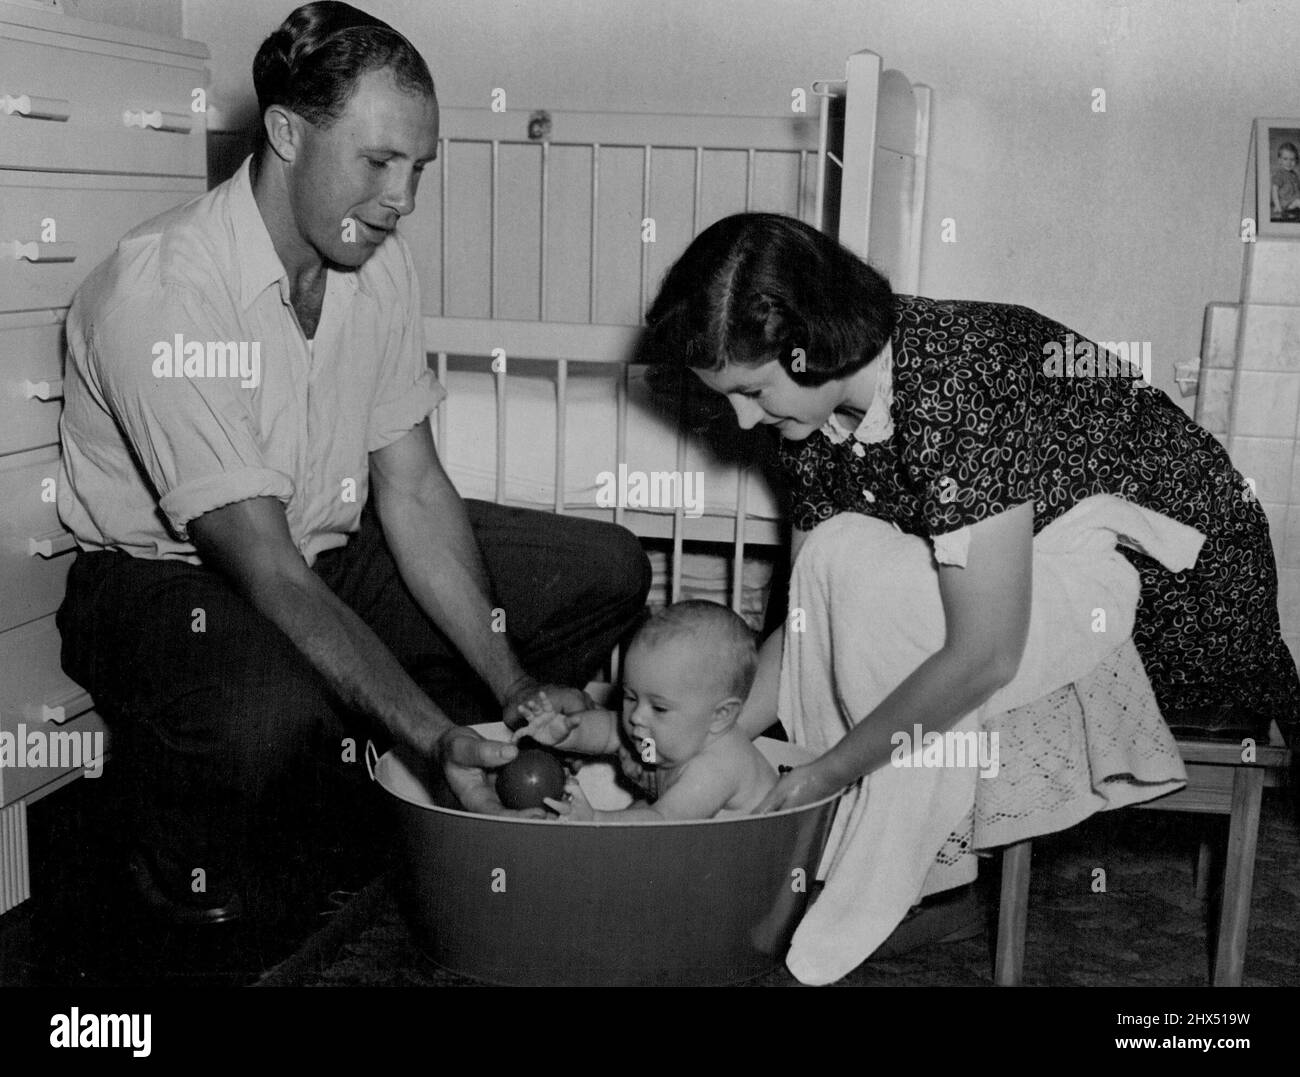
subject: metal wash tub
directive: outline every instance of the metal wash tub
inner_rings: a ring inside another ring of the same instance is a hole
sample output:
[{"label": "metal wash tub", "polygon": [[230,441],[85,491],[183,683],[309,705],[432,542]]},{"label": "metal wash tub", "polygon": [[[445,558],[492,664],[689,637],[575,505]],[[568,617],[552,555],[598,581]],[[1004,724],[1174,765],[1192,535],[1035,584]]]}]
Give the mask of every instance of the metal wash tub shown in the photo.
[{"label": "metal wash tub", "polygon": [[[804,909],[830,827],[837,796],[798,809],[762,815],[667,823],[576,823],[491,817],[442,807],[396,752],[380,758],[374,776],[390,796],[398,821],[403,910],[422,948],[439,966],[492,983],[519,985],[599,985],[724,984],[761,975],[782,960]],[[583,770],[582,783],[596,807],[616,807],[611,767],[594,763]],[[806,763],[810,754],[787,743],[761,738],[756,743],[774,765]],[[478,726],[485,736],[505,737],[503,725]]]}]

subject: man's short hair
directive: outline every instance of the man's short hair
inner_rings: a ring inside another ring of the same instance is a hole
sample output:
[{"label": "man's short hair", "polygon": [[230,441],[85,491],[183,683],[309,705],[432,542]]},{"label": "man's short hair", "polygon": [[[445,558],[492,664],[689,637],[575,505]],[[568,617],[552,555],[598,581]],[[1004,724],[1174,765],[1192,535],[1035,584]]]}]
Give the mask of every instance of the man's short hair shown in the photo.
[{"label": "man's short hair", "polygon": [[282,105],[313,124],[326,127],[343,113],[361,75],[372,70],[389,70],[401,90],[436,98],[434,84],[426,63],[410,41],[386,23],[338,0],[322,0],[297,7],[261,45],[254,60],[253,77],[261,114],[273,105]]}]

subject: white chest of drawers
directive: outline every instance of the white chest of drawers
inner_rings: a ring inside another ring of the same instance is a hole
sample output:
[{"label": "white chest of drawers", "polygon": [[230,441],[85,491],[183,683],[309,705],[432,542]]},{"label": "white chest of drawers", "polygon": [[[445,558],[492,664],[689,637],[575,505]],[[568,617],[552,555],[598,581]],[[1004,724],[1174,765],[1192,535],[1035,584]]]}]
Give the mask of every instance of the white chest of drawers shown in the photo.
[{"label": "white chest of drawers", "polygon": [[[205,101],[207,48],[194,42],[80,20],[0,0],[0,736],[12,747],[32,732],[104,732],[90,695],[61,671],[54,613],[60,603],[74,544],[54,513],[53,484],[58,474],[58,418],[62,390],[63,316],[77,286],[132,226],[203,192],[207,187]],[[29,758],[0,767],[0,915],[30,896],[25,806],[82,775],[84,767],[69,767],[67,755],[33,767]]]}]

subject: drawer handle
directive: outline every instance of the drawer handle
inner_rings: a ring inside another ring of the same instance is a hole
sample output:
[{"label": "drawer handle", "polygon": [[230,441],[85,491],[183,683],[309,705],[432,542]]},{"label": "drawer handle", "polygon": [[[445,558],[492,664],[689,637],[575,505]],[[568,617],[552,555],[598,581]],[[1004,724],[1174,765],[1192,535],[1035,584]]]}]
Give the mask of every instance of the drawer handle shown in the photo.
[{"label": "drawer handle", "polygon": [[39,243],[34,241],[25,243],[16,240],[11,243],[13,260],[26,260],[32,263],[73,262],[77,258],[76,244],[71,242]]},{"label": "drawer handle", "polygon": [[46,401],[58,400],[63,398],[64,378],[51,378],[35,382],[28,380],[23,381],[23,393],[25,398]]},{"label": "drawer handle", "polygon": [[67,100],[22,94],[18,96],[0,95],[0,108],[8,115],[18,115],[34,119],[57,121],[67,121],[71,114],[70,104]]},{"label": "drawer handle", "polygon": [[188,133],[192,130],[192,120],[187,114],[166,112],[158,110],[128,110],[123,111],[123,122],[125,126],[171,132]]},{"label": "drawer handle", "polygon": [[24,708],[27,717],[44,722],[61,724],[90,710],[93,706],[93,700],[90,694],[73,682],[61,693],[48,699],[38,706],[29,706]]},{"label": "drawer handle", "polygon": [[75,535],[65,530],[61,529],[37,536],[28,538],[28,546],[29,556],[40,556],[47,559],[57,556],[74,548],[76,544]]}]

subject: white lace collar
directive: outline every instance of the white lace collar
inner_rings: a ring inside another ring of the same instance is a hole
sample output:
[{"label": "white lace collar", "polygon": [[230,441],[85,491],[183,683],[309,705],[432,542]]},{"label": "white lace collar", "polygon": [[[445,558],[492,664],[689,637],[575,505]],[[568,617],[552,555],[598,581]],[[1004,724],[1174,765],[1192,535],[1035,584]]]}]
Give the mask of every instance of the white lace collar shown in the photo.
[{"label": "white lace collar", "polygon": [[839,444],[853,437],[858,444],[854,446],[855,454],[862,455],[859,445],[863,443],[877,443],[888,439],[893,434],[893,426],[890,412],[892,404],[892,343],[888,343],[876,361],[879,365],[872,399],[864,416],[857,428],[851,431],[846,428],[833,413],[822,428],[822,432],[832,444]]}]

